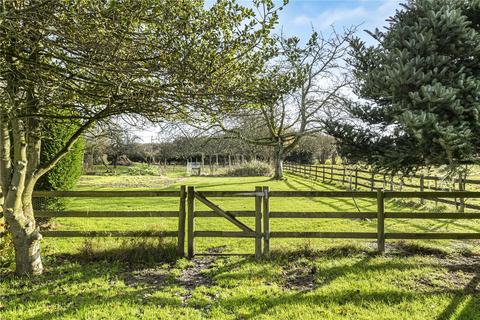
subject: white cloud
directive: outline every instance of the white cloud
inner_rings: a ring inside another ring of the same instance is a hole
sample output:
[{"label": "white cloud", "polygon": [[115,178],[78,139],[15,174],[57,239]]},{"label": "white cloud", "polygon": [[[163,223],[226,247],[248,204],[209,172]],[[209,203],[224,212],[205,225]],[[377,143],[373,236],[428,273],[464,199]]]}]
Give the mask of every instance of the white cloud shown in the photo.
[{"label": "white cloud", "polygon": [[305,15],[300,15],[296,17],[295,16],[293,23],[298,26],[309,26],[312,22],[312,20],[308,17]]}]

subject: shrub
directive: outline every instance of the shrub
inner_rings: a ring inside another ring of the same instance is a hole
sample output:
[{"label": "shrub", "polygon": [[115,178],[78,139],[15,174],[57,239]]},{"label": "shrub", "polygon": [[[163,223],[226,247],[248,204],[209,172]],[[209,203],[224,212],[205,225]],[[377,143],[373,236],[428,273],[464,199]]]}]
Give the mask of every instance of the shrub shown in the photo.
[{"label": "shrub", "polygon": [[159,175],[160,171],[158,167],[154,165],[149,165],[144,163],[133,166],[127,168],[126,173],[127,175],[138,176],[148,176]]},{"label": "shrub", "polygon": [[[82,137],[73,147],[71,151],[63,158],[59,161],[55,167],[46,174],[40,178],[36,186],[36,190],[68,190],[74,187],[78,179],[83,174],[83,158],[85,142]],[[77,128],[72,126],[69,128],[61,124],[51,124],[47,129],[48,135],[48,139],[45,139],[41,151],[41,159],[42,163],[47,162],[63,148],[65,142]]]},{"label": "shrub", "polygon": [[[49,191],[63,191],[72,189],[83,172],[83,160],[85,141],[82,136],[74,145],[71,151],[57,163],[55,167],[46,174],[40,178],[35,187],[36,190]],[[51,122],[46,129],[47,133],[41,149],[41,162],[44,163],[48,161],[62,149],[66,140],[78,129],[74,126]],[[41,210],[63,210],[65,198],[56,198],[40,199],[36,198],[34,204],[34,208]]]},{"label": "shrub", "polygon": [[273,174],[273,170],[271,166],[267,163],[258,161],[253,161],[245,163],[239,164],[226,169],[225,173],[222,175],[227,176],[247,177],[250,176],[270,176]]}]

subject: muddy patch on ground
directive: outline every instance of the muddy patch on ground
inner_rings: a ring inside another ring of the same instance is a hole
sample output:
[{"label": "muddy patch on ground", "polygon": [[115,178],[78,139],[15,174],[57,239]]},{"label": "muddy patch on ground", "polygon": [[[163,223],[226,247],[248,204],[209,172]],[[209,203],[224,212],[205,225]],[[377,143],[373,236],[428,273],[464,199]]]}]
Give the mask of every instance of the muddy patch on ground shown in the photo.
[{"label": "muddy patch on ground", "polygon": [[434,272],[414,278],[412,283],[406,287],[419,291],[434,292],[446,292],[468,294],[476,294],[480,293],[480,255],[449,255],[436,259],[438,266]]},{"label": "muddy patch on ground", "polygon": [[161,287],[166,285],[168,281],[172,281],[174,279],[170,274],[169,270],[163,269],[156,269],[153,268],[149,269],[138,270],[126,275],[124,278],[124,281],[127,286],[134,287],[144,286],[153,287]]},{"label": "muddy patch on ground", "polygon": [[183,305],[187,304],[188,299],[192,297],[192,291],[201,286],[213,286],[213,280],[210,272],[214,265],[216,258],[213,254],[218,254],[224,251],[226,247],[216,247],[208,249],[206,253],[213,255],[198,256],[194,257],[186,268],[182,270],[181,275],[175,276],[172,271],[173,265],[168,268],[158,269],[153,268],[138,270],[128,274],[124,277],[124,281],[127,286],[134,287],[147,287],[147,290],[152,292],[168,285],[177,285],[187,290],[180,294]]},{"label": "muddy patch on ground", "polygon": [[[217,257],[207,255],[205,256],[200,256],[194,257],[191,261],[191,265],[183,270],[182,274],[176,278],[176,282],[184,288],[188,290],[193,290],[197,287],[202,286],[211,286],[213,281],[211,276],[208,271],[212,268],[216,258]],[[225,247],[215,247],[207,250],[207,254],[217,254],[222,253],[225,249]]]},{"label": "muddy patch on ground", "polygon": [[290,290],[301,291],[307,291],[314,290],[317,286],[315,281],[316,267],[310,267],[306,268],[304,267],[295,267],[284,272],[283,275],[285,278],[284,289]]}]

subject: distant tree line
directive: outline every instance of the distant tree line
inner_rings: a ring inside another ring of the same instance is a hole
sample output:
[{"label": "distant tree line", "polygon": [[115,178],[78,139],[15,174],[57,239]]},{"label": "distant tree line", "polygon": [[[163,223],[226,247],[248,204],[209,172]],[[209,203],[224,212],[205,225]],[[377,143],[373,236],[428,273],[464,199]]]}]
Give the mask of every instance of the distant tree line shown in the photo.
[{"label": "distant tree line", "polygon": [[[180,136],[174,137],[169,141],[144,143],[135,135],[125,130],[108,128],[108,131],[87,137],[84,160],[86,169],[95,165],[103,165],[107,166],[128,165],[137,162],[152,164],[162,164],[183,163],[187,161],[200,162],[207,165],[230,165],[248,161],[257,160],[268,162],[274,162],[274,150],[268,147],[249,143],[241,139],[232,137],[225,133],[221,133],[211,136],[202,135],[198,136]],[[320,134],[315,134],[304,138],[285,156],[287,161],[309,164],[310,163],[324,163],[329,159],[336,159],[335,143],[332,137]]]}]

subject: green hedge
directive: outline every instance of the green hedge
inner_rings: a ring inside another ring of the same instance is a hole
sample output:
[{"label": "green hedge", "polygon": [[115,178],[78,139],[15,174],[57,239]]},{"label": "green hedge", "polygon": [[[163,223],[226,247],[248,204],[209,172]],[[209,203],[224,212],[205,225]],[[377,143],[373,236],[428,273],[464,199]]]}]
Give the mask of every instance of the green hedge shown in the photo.
[{"label": "green hedge", "polygon": [[[54,168],[38,180],[35,189],[45,191],[57,190],[62,191],[72,189],[83,172],[83,161],[85,142],[84,138],[80,138],[69,153],[64,158],[60,160]],[[64,124],[57,124],[53,123],[48,126],[45,131],[46,132],[41,151],[41,162],[44,163],[48,161],[63,148],[65,143],[77,129],[75,126],[68,126]],[[48,199],[36,204],[36,208],[45,209],[59,209],[63,207],[63,202],[59,199]]]}]

